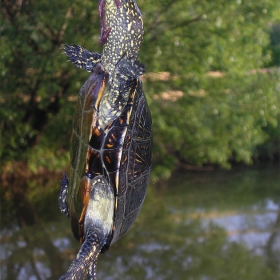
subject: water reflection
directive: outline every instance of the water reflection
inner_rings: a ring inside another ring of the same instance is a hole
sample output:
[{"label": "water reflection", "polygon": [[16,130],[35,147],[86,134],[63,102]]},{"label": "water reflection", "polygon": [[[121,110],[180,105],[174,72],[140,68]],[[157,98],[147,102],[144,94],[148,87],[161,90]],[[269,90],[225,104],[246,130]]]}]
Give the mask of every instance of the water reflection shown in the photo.
[{"label": "water reflection", "polygon": [[[216,213],[210,213],[209,218],[205,218],[204,221],[206,223],[212,222],[216,225],[220,226],[226,230],[229,237],[228,240],[234,242],[242,243],[246,245],[250,249],[256,251],[254,253],[263,254],[262,250],[265,245],[273,232],[274,224],[277,228],[277,224],[276,222],[279,215],[279,206],[271,200],[266,200],[266,203],[264,207],[260,207],[259,205],[254,205],[252,211],[242,212],[224,213],[223,217]],[[216,216],[212,218],[211,216]]]},{"label": "water reflection", "polygon": [[[178,173],[159,189],[150,189],[146,201],[138,219],[129,233],[110,248],[110,250],[100,257],[98,265],[98,278],[107,280],[122,279],[280,279],[280,187],[277,167],[257,168],[236,169],[231,171],[203,172],[196,173],[190,172]],[[1,279],[56,279],[65,272],[78,250],[79,245],[72,236],[68,220],[58,211],[56,192],[51,196],[46,201],[42,200],[40,209],[34,207],[26,200],[26,196],[22,193],[23,199],[17,201],[20,205],[15,214],[20,217],[19,227],[8,224],[4,228],[1,217]],[[45,222],[40,222],[48,210],[57,209],[57,216]],[[23,213],[28,213],[29,217],[24,217]],[[10,212],[6,211],[8,217]]]}]

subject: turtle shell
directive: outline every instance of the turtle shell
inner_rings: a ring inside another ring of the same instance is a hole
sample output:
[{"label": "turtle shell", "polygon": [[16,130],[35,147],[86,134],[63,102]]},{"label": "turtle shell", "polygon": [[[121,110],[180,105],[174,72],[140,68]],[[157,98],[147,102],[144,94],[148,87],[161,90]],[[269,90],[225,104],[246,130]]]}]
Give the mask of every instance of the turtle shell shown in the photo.
[{"label": "turtle shell", "polygon": [[98,110],[108,79],[106,72],[99,70],[91,75],[81,89],[73,123],[70,154],[71,166],[69,188],[67,201],[73,234],[79,241],[83,243],[83,225],[89,197],[89,193],[93,177],[101,175],[113,189],[115,197],[114,208],[113,227],[105,245],[103,251],[127,232],[135,220],[144,200],[149,179],[151,163],[152,139],[152,119],[142,87],[141,79],[137,78],[132,79],[126,88],[129,92],[127,103],[121,113],[109,124],[103,129],[98,126]]}]

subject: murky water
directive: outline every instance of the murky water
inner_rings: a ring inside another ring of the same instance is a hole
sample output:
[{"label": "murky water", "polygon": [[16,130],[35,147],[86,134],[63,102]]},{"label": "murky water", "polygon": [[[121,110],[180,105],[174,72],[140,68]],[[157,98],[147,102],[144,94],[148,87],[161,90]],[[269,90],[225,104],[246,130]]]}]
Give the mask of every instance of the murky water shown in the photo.
[{"label": "murky water", "polygon": [[[150,188],[142,210],[136,222],[128,234],[111,247],[109,251],[99,257],[98,268],[98,279],[112,280],[117,279],[250,279],[280,279],[280,187],[279,168],[274,165],[247,168],[234,168],[230,171],[209,171],[202,172],[178,171],[173,177],[158,188]],[[68,219],[58,212],[56,193],[47,198],[38,210],[38,221],[32,226],[19,227],[1,224],[1,279],[56,279],[64,273],[79,249],[79,245],[72,236]]]}]

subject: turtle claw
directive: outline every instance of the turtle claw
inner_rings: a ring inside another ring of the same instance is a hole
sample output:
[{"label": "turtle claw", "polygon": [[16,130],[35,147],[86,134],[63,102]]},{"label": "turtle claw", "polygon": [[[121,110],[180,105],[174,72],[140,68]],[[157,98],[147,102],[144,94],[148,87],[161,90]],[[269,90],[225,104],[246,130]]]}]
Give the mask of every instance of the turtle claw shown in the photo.
[{"label": "turtle claw", "polygon": [[[98,8],[100,19],[101,28],[100,32],[100,36],[98,42],[102,45],[104,45],[107,41],[107,39],[111,30],[111,27],[110,27],[106,29],[105,9],[106,1],[107,0],[99,0]],[[118,9],[121,7],[121,0],[115,0],[115,3]]]},{"label": "turtle claw", "polygon": [[115,3],[118,8],[122,7],[121,6],[121,1],[119,0],[115,0]]},{"label": "turtle claw", "polygon": [[58,199],[59,205],[59,207],[61,211],[64,215],[69,216],[69,213],[67,204],[66,200],[68,192],[69,179],[68,178],[66,174],[64,174],[64,176],[62,180],[60,182],[61,188],[60,186],[60,191]]},{"label": "turtle claw", "polygon": [[100,36],[98,42],[102,45],[104,45],[107,41],[109,34],[111,30],[111,28],[109,28],[104,31],[104,28],[101,28]]},{"label": "turtle claw", "polygon": [[84,48],[78,45],[74,44],[70,45],[64,45],[64,49],[63,47],[64,52],[69,59],[76,67],[84,69],[89,72],[94,72],[97,64],[100,62],[101,56],[99,53],[93,53],[88,51]]}]

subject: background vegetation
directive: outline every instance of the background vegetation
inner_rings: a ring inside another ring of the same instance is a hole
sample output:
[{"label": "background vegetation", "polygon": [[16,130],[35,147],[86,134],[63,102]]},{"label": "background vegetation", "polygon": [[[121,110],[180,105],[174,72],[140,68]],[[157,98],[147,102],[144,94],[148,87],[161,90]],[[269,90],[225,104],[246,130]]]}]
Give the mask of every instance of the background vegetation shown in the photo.
[{"label": "background vegetation", "polygon": [[[251,163],[254,158],[266,158],[275,159],[279,154],[280,58],[280,2],[272,0],[256,1],[229,0],[205,1],[184,0],[178,1],[171,0],[151,1],[138,0],[137,2],[143,14],[145,27],[145,36],[139,59],[146,65],[147,73],[143,78],[145,90],[153,117],[154,137],[153,170],[153,179],[168,178],[177,165],[199,166],[216,164],[228,168],[232,162]],[[1,100],[0,120],[1,140],[0,153],[3,173],[14,172],[16,163],[21,163],[20,166],[35,173],[41,170],[58,171],[67,170],[68,164],[69,140],[74,109],[78,91],[89,74],[79,70],[67,62],[61,50],[62,44],[77,43],[91,50],[100,52],[102,48],[98,45],[99,27],[99,20],[97,12],[97,1],[89,0],[62,1],[50,2],[45,0],[37,1],[25,0],[21,1],[1,0],[1,58],[0,62],[1,78]]]},{"label": "background vegetation", "polygon": [[[160,179],[160,188],[148,188],[148,194],[139,218],[131,231],[102,256],[99,263],[100,278],[110,275],[120,279],[139,279],[160,277],[164,279],[185,279],[186,272],[189,278],[239,279],[278,279],[280,268],[277,241],[280,217],[275,205],[279,205],[279,181],[275,165],[262,165],[254,171],[238,166],[229,171],[218,169],[212,172],[202,172],[214,166],[228,168],[234,163],[250,164],[257,160],[279,160],[280,56],[280,1],[270,0],[257,1],[227,0],[206,1],[182,0],[136,0],[144,16],[145,35],[139,58],[146,66],[147,72],[143,77],[145,91],[153,117],[154,141],[152,183]],[[69,141],[77,94],[89,74],[68,63],[61,49],[64,44],[76,43],[90,50],[101,52],[103,48],[98,44],[99,24],[96,0],[63,0],[57,1],[1,0],[0,114],[0,172],[0,216],[2,257],[0,271],[0,279],[30,279],[29,274],[40,279],[56,279],[64,273],[80,246],[73,238],[68,220],[58,211],[57,197],[62,172],[69,172]],[[213,223],[205,227],[204,214],[209,217],[229,219],[230,230],[238,217],[246,214],[246,220],[238,234],[242,236],[247,232],[251,241],[261,235],[260,249],[264,249],[263,259],[241,244],[229,241],[229,232]],[[177,170],[170,176],[176,167],[201,170],[196,172]],[[262,243],[265,236],[269,236],[266,244]],[[266,207],[270,202],[275,208]],[[46,270],[53,278],[46,276]]]}]

